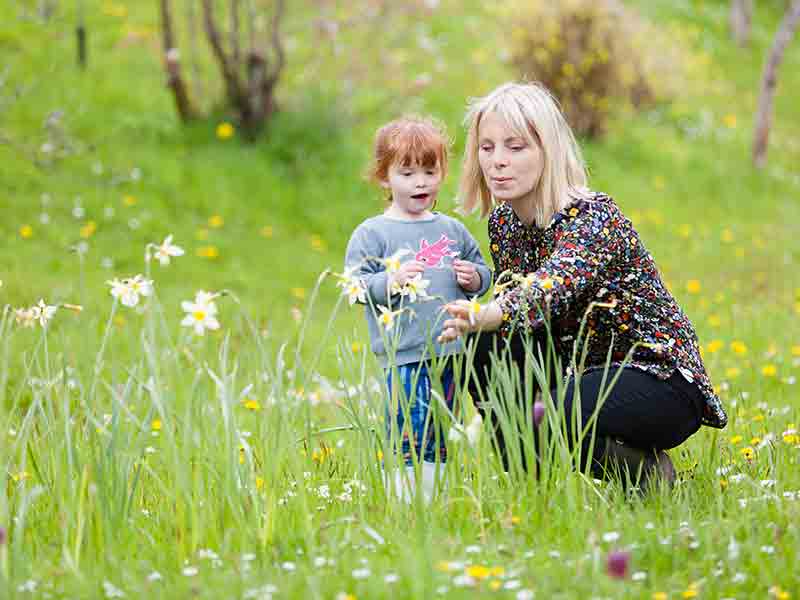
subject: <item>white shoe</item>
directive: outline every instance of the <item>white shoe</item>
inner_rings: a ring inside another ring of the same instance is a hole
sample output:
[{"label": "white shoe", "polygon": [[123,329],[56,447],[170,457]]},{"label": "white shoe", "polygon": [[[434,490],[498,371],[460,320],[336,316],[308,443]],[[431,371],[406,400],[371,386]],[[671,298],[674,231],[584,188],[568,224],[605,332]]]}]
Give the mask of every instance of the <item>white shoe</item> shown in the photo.
[{"label": "white shoe", "polygon": [[433,498],[436,487],[438,481],[439,488],[442,492],[445,488],[444,479],[444,463],[422,462],[422,487],[425,500],[427,504]]},{"label": "white shoe", "polygon": [[409,505],[412,501],[416,487],[414,468],[408,465],[405,469],[401,468],[394,469],[389,475],[385,470],[383,476],[385,488],[389,494],[394,496],[398,500]]}]

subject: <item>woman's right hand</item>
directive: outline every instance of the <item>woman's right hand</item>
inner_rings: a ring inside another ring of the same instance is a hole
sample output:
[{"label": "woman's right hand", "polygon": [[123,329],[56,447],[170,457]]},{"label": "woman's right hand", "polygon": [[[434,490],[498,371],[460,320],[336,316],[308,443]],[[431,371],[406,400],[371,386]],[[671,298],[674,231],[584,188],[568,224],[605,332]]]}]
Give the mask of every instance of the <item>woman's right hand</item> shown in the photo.
[{"label": "woman's right hand", "polygon": [[457,300],[443,306],[452,318],[444,321],[442,332],[436,341],[440,343],[447,343],[455,340],[468,333],[480,331],[493,331],[498,329],[502,323],[503,315],[502,310],[498,304],[493,301],[485,305],[480,305],[475,301]]}]

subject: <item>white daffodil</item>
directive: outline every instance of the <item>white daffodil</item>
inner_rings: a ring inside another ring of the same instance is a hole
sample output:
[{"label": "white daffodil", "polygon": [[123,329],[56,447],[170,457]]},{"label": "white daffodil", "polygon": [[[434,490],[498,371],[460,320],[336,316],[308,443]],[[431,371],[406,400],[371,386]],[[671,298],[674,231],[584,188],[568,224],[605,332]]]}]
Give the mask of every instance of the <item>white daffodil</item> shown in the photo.
[{"label": "white daffodil", "polygon": [[448,433],[448,440],[452,442],[457,442],[462,440],[466,440],[470,447],[474,447],[477,443],[481,435],[483,424],[483,420],[480,414],[476,414],[468,425],[465,427],[460,424],[456,423],[452,425]]},{"label": "white daffodil", "polygon": [[477,318],[482,308],[481,304],[473,296],[473,299],[469,301],[468,308],[469,321],[472,326],[474,326]]},{"label": "white daffodil", "polygon": [[120,301],[124,306],[133,307],[137,305],[141,296],[150,296],[153,292],[153,284],[152,280],[145,279],[142,275],[137,275],[133,278],[128,278],[120,280],[116,278],[105,283],[111,286],[110,292],[112,296]]},{"label": "white daffodil", "polygon": [[412,252],[408,249],[400,249],[389,257],[382,259],[382,261],[388,273],[392,273],[397,272],[400,268],[401,264],[400,258]]},{"label": "white daffodil", "polygon": [[378,317],[378,322],[383,325],[386,331],[388,331],[392,329],[394,325],[396,317],[402,312],[401,310],[391,311],[386,306],[379,305],[378,308],[381,314]]},{"label": "white daffodil", "polygon": [[162,243],[162,244],[156,247],[154,256],[159,262],[161,266],[165,266],[169,264],[172,257],[182,256],[184,254],[184,250],[179,246],[172,244],[173,235],[169,234]]},{"label": "white daffodil", "polygon": [[42,298],[40,299],[37,305],[31,308],[34,314],[34,319],[39,321],[39,322],[42,327],[46,327],[48,323],[53,317],[57,310],[57,306],[47,305]]},{"label": "white daffodil", "polygon": [[409,297],[411,302],[415,302],[419,296],[420,299],[428,298],[427,289],[431,281],[423,279],[421,273],[420,273],[408,280],[401,290],[401,295]]},{"label": "white daffodil", "polygon": [[14,312],[16,323],[24,327],[34,327],[36,319],[33,309],[29,308],[17,308]]},{"label": "white daffodil", "polygon": [[356,302],[362,303],[366,303],[366,290],[362,280],[356,277],[349,277],[338,284],[343,290],[341,294],[347,296],[349,304],[352,305]]},{"label": "white daffodil", "polygon": [[182,326],[193,328],[194,333],[201,336],[205,334],[205,329],[214,330],[219,329],[220,325],[216,318],[217,308],[213,302],[198,302],[196,297],[195,302],[185,301],[181,303],[182,309],[187,313],[181,323]]},{"label": "white daffodil", "polygon": [[220,296],[220,292],[208,292],[200,290],[196,293],[194,302],[198,304],[212,304],[215,299]]}]

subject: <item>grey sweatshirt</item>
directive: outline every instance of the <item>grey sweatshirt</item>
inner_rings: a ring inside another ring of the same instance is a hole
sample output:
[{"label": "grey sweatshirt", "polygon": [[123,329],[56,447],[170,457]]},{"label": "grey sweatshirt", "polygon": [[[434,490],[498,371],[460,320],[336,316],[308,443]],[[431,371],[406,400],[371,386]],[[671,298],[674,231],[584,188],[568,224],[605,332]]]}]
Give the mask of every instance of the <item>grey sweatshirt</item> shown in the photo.
[{"label": "grey sweatshirt", "polygon": [[[366,220],[355,229],[348,244],[345,260],[345,268],[362,281],[366,289],[367,300],[365,309],[372,348],[382,366],[386,368],[391,358],[393,364],[400,365],[429,359],[429,344],[438,357],[463,351],[463,343],[460,339],[443,345],[436,342],[447,316],[441,309],[444,304],[456,300],[482,296],[491,285],[491,273],[482,256],[477,242],[461,222],[440,213],[434,213],[429,219],[407,221],[380,215]],[[425,293],[431,298],[418,298],[414,302],[398,293],[391,294],[388,288],[389,274],[382,260],[402,252],[400,264],[416,259],[427,264],[421,278],[430,281]],[[476,293],[468,293],[458,285],[452,263],[455,258],[475,263],[482,285]],[[403,309],[388,332],[377,320],[381,313],[378,306],[394,310]]]}]

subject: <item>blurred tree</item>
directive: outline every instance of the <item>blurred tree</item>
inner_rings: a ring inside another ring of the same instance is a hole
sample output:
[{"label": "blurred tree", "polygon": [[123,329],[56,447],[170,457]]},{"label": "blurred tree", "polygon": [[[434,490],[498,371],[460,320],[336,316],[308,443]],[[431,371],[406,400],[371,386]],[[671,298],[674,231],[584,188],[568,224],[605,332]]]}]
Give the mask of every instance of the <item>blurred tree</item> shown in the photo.
[{"label": "blurred tree", "polygon": [[[252,0],[228,0],[227,9],[229,20],[226,37],[222,34],[227,30],[222,24],[224,16],[217,12],[215,0],[202,0],[202,13],[203,29],[223,82],[227,104],[236,114],[239,127],[245,139],[254,140],[276,110],[274,92],[285,63],[281,26],[285,8],[285,0],[275,0],[272,4],[272,17],[265,32],[256,25],[261,21]],[[184,122],[196,116],[197,112],[192,103],[181,65],[181,57],[176,39],[171,0],[161,0],[161,19],[164,62],[168,85],[175,99],[176,110]],[[193,9],[189,13],[190,44],[194,44],[195,27]],[[245,41],[242,29],[242,21],[248,29]],[[244,21],[242,15],[245,8],[247,13]]]},{"label": "blurred tree", "polygon": [[800,22],[800,0],[794,0],[788,7],[785,15],[777,31],[763,71],[755,128],[754,138],[752,150],[752,159],[756,167],[762,168],[765,164],[767,148],[772,116],[772,106],[775,89],[777,85],[777,71],[782,61],[786,48],[790,42]]},{"label": "blurred tree", "polygon": [[730,11],[730,25],[733,38],[737,45],[741,47],[748,45],[751,31],[753,8],[753,0],[732,0]]}]

